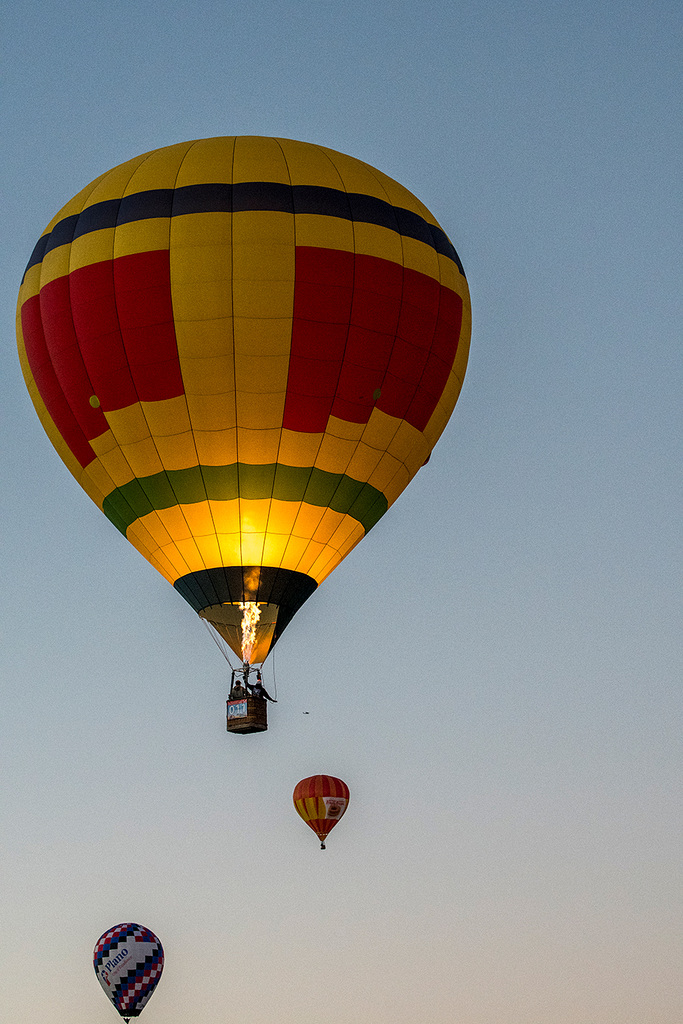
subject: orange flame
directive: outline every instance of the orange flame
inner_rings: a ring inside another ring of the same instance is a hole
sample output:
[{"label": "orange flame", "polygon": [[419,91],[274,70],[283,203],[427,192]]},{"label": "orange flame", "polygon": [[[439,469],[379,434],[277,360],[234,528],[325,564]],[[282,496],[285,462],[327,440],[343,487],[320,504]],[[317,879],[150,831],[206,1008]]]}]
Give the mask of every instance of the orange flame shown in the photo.
[{"label": "orange flame", "polygon": [[261,616],[261,612],[256,602],[245,602],[238,605],[244,614],[241,621],[242,637],[242,660],[246,663],[250,663],[253,650],[256,639],[256,627]]}]

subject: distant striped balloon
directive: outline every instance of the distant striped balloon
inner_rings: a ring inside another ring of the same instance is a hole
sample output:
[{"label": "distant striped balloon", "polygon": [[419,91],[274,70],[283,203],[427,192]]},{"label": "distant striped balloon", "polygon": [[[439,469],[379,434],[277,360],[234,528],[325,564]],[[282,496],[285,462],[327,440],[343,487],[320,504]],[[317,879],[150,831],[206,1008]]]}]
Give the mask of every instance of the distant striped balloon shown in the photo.
[{"label": "distant striped balloon", "polygon": [[19,293],[17,331],[23,375],[43,426],[66,465],[105,515],[241,656],[240,603],[255,602],[261,611],[251,661],[261,663],[299,607],[376,523],[427,460],[457,401],[467,364],[471,319],[467,282],[455,249],[430,212],[400,184],[361,161],[320,146],[277,138],[233,137],[192,141],[152,151],[116,167],[87,186],[54,217],[34,248]]},{"label": "distant striped balloon", "polygon": [[138,1016],[151,997],[162,974],[164,962],[164,952],[160,941],[149,929],[134,923],[124,923],[113,927],[104,933],[96,943],[93,959],[96,975],[105,993],[121,1016],[126,1021]]},{"label": "distant striped balloon", "polygon": [[332,829],[345,813],[349,803],[349,789],[343,781],[335,777],[324,775],[316,775],[300,781],[294,789],[293,798],[296,811],[315,833],[321,841],[321,849],[325,849],[325,840]]}]

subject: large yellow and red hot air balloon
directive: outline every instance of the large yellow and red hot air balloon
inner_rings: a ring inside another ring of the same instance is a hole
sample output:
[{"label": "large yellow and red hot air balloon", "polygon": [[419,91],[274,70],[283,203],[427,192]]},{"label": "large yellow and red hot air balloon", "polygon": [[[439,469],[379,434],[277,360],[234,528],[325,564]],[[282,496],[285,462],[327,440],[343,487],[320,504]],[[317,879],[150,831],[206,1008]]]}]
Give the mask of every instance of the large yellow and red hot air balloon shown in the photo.
[{"label": "large yellow and red hot air balloon", "polygon": [[316,775],[299,781],[293,792],[293,800],[296,811],[320,839],[321,849],[325,849],[325,841],[330,832],[346,811],[349,801],[349,788],[341,779],[326,775]]},{"label": "large yellow and red hot air balloon", "polygon": [[[467,284],[455,249],[430,212],[403,186],[361,161],[320,146],[276,138],[230,137],[185,142],[142,155],[104,174],[73,198],[49,224],[32,253],[19,293],[17,331],[23,374],[42,424],[64,462],[106,516],[246,662],[260,664],[302,603],[377,522],[429,457],[455,406],[467,364],[471,317]],[[242,621],[250,613],[252,637],[244,655]]]}]

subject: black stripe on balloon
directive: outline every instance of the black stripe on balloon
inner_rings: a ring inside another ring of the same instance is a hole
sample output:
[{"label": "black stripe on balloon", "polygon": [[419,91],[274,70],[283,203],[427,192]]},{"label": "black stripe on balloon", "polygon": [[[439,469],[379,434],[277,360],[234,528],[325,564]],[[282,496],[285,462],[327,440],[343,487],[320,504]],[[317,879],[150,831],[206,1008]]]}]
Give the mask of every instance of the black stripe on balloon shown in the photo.
[{"label": "black stripe on balloon", "polygon": [[175,581],[174,587],[198,613],[215,604],[245,602],[260,602],[278,605],[279,609],[273,639],[274,644],[294,615],[317,588],[316,580],[307,575],[290,569],[258,566],[233,566],[202,570],[188,574]]},{"label": "black stripe on balloon", "polygon": [[462,264],[453,245],[442,230],[415,213],[372,196],[313,185],[290,185],[274,182],[245,182],[235,184],[209,183],[184,186],[173,189],[155,189],[93,204],[77,215],[71,215],[57,223],[50,234],[43,235],[34,249],[26,270],[40,262],[49,251],[89,232],[146,219],[218,212],[259,212],[268,211],[329,216],[382,226],[401,234],[429,244],[438,252],[454,261],[464,277]]}]

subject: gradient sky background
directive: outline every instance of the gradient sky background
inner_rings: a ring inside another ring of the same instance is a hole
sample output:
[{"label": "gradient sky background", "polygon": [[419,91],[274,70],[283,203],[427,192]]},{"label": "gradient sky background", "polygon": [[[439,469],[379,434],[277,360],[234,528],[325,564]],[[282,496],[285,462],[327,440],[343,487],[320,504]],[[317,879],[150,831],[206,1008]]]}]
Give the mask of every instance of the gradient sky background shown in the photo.
[{"label": "gradient sky background", "polygon": [[[0,395],[2,532],[0,778],[2,893],[0,1004],[9,1024],[105,1024],[116,1019],[91,969],[93,943],[107,927],[132,919],[155,930],[167,950],[165,974],[142,1019],[147,1024],[648,1024],[680,1024],[683,1014],[680,962],[681,577],[680,22],[678,3],[330,2],[18,2],[4,11]],[[42,431],[21,379],[14,337],[15,298],[30,251],[53,214],[95,176],[141,152],[187,139],[234,134],[276,135],[320,143],[366,160],[410,188],[436,215],[462,257],[474,301],[472,354],[462,397],[430,462],[375,529],[299,612],[276,649],[277,704],[266,735],[233,738],[223,730],[228,667],[193,611],[118,533],[72,480]],[[323,853],[290,802],[296,781],[319,771],[341,776],[351,788],[351,807]]]}]

